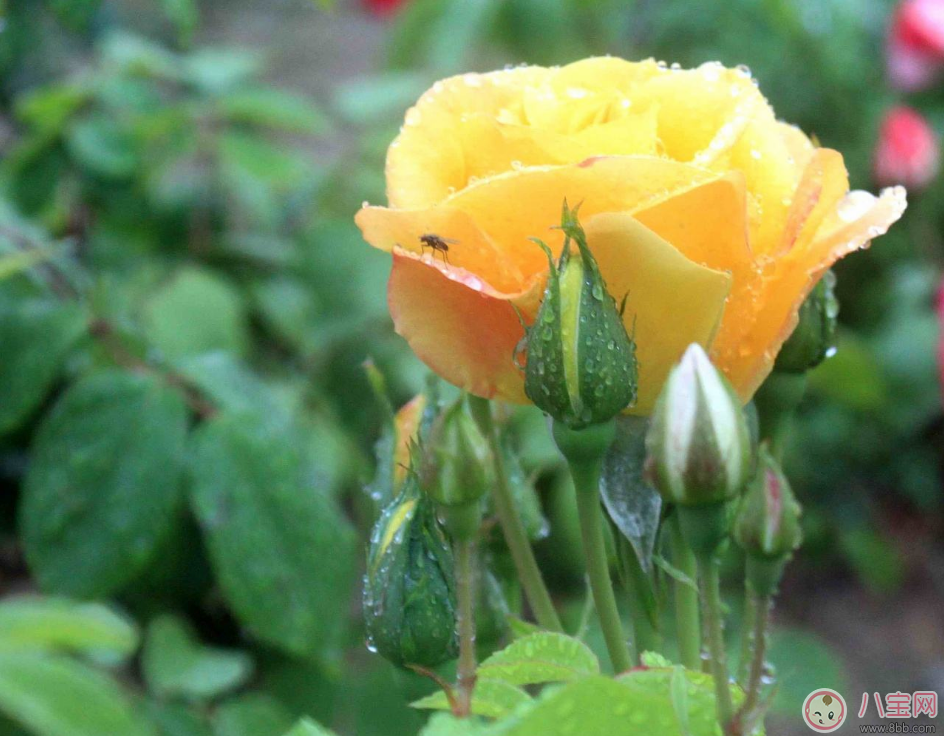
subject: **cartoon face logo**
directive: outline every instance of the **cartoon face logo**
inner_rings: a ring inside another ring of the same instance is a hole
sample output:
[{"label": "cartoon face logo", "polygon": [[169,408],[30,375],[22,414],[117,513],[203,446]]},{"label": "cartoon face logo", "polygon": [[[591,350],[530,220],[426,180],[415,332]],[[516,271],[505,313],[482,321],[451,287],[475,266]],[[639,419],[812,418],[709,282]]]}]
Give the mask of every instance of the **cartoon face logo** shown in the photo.
[{"label": "cartoon face logo", "polygon": [[804,720],[811,730],[820,733],[829,733],[838,729],[844,722],[847,714],[846,703],[840,694],[833,690],[824,688],[816,690],[808,695],[804,702],[802,711]]}]

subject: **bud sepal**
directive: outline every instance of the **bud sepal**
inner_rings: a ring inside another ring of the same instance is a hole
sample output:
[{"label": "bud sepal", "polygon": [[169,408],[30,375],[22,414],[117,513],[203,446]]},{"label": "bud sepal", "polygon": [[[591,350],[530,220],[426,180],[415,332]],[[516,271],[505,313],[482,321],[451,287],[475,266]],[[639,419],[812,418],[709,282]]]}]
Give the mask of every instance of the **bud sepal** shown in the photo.
[{"label": "bud sepal", "polygon": [[797,326],[781,348],[775,363],[775,370],[784,373],[804,373],[822,363],[835,349],[836,332],[839,303],[835,295],[836,276],[831,270],[825,273],[800,307]]}]

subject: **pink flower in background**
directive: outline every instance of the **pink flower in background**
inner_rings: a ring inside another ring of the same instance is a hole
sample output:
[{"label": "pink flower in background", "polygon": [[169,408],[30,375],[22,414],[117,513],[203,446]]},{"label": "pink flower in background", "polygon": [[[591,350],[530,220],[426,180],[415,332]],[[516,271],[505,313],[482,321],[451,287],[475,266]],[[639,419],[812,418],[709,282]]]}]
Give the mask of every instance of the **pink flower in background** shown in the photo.
[{"label": "pink flower in background", "polygon": [[886,114],[881,126],[874,154],[873,172],[876,183],[882,186],[901,184],[910,190],[917,191],[927,186],[938,175],[940,154],[937,136],[925,118],[919,112],[907,107],[899,106],[890,109]]},{"label": "pink flower in background", "polygon": [[393,14],[400,6],[404,4],[405,0],[364,0],[364,5],[371,14],[377,17],[387,17]]},{"label": "pink flower in background", "polygon": [[890,28],[886,60],[889,80],[894,87],[907,91],[923,89],[931,85],[939,76],[944,68],[944,0],[906,0],[897,7]]}]

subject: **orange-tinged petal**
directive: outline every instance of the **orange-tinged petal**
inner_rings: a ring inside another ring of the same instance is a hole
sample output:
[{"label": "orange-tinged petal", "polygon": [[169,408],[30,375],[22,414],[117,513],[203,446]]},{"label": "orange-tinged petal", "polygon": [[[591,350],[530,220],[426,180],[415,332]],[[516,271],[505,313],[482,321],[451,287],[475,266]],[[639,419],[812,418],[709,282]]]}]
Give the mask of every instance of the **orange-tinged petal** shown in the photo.
[{"label": "orange-tinged petal", "polygon": [[[481,229],[468,214],[449,206],[441,206],[422,210],[402,210],[379,207],[365,207],[358,212],[355,219],[366,241],[375,247],[389,252],[397,248],[464,270],[478,277],[490,288],[506,293],[521,291],[524,287],[521,272],[513,259]],[[436,251],[423,244],[420,237],[434,234],[444,239],[446,251]],[[537,251],[537,246],[530,244]]]},{"label": "orange-tinged petal", "polygon": [[770,372],[779,349],[795,328],[799,308],[822,274],[840,258],[853,251],[867,246],[872,239],[884,233],[903,213],[906,206],[904,189],[897,187],[885,191],[878,197],[859,191],[849,193],[825,219],[812,241],[802,246],[798,243],[778,260],[768,259],[763,263],[755,280],[739,293],[733,293],[730,308],[743,311],[743,316],[729,323],[727,314],[714,346],[714,360],[726,373],[743,399],[748,400]]},{"label": "orange-tinged petal", "polygon": [[626,309],[623,316],[624,324],[636,343],[639,378],[637,402],[630,412],[644,415],[650,412],[668,372],[692,342],[709,345],[717,328],[732,281],[730,274],[707,268],[688,259],[671,244],[640,223],[629,214],[611,212],[584,219],[588,243],[596,258],[608,289],[618,303],[627,295]]},{"label": "orange-tinged petal", "polygon": [[419,394],[398,410],[394,418],[395,438],[395,444],[393,457],[394,463],[394,491],[399,488],[406,476],[410,463],[410,449],[412,444],[416,439],[426,402],[425,395]]},{"label": "orange-tinged petal", "polygon": [[525,404],[522,374],[514,364],[513,354],[524,333],[510,299],[500,297],[494,289],[478,289],[476,282],[464,282],[459,270],[445,265],[427,263],[408,253],[395,251],[388,289],[388,303],[397,333],[405,338],[417,356],[436,373],[451,383],[476,395]]},{"label": "orange-tinged petal", "polygon": [[546,271],[546,259],[540,249],[529,240],[532,236],[544,239],[557,255],[560,251],[564,238],[556,226],[560,223],[561,204],[566,197],[573,207],[579,204],[581,220],[601,212],[627,211],[670,196],[674,192],[687,189],[699,182],[717,178],[717,174],[686,164],[649,156],[613,156],[595,158],[570,166],[525,168],[480,181],[446,200],[445,205],[464,212],[483,229],[517,267],[526,281],[534,274]]},{"label": "orange-tinged petal", "polygon": [[732,172],[721,177],[696,185],[663,200],[646,206],[633,213],[637,220],[669,242],[690,260],[713,269],[731,272],[737,281],[751,272],[752,259],[747,239],[747,229],[744,176],[737,172]]},{"label": "orange-tinged petal", "polygon": [[822,222],[848,192],[848,177],[841,154],[833,150],[821,148],[813,151],[808,160],[794,194],[792,204],[781,238],[780,246],[775,254],[781,255],[795,247],[803,247],[803,243],[812,239]]}]

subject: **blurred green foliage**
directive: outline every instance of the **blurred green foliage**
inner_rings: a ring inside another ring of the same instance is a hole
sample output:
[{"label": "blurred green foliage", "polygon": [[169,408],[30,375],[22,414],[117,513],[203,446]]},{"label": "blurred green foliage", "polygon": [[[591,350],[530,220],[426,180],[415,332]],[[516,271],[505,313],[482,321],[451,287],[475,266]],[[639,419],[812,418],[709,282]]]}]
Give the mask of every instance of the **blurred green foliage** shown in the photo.
[{"label": "blurred green foliage", "polygon": [[[331,92],[316,100],[271,85],[262,53],[206,44],[201,18],[212,4],[193,0],[22,0],[0,4],[0,457],[4,592],[43,593],[0,601],[0,733],[51,736],[281,736],[303,716],[359,736],[417,733],[426,718],[403,704],[429,694],[430,684],[369,657],[355,600],[366,535],[377,511],[362,486],[373,476],[373,446],[383,422],[361,364],[373,358],[397,407],[422,387],[423,370],[391,329],[384,299],[388,260],[364,245],[350,219],[362,200],[384,201],[383,156],[407,106],[436,79],[453,72],[522,63],[562,63],[587,55],[651,56],[692,66],[708,59],[750,66],[780,115],[845,153],[854,186],[866,188],[878,116],[896,97],[885,87],[879,47],[891,5],[887,0],[733,0],[729,2],[578,0],[407,0],[392,19],[380,22],[353,5],[304,3],[306,23],[317,26],[342,16],[366,33],[383,25],[383,63],[370,76],[331,81]],[[915,198],[902,226],[837,269],[843,331],[839,353],[813,373],[788,454],[790,476],[806,509],[807,542],[801,562],[858,578],[875,591],[893,591],[909,572],[895,518],[928,535],[941,526],[941,406],[933,307],[944,204],[939,186]],[[508,423],[515,489],[542,560],[576,627],[583,606],[577,532],[571,495],[540,416],[525,410]],[[485,654],[507,633],[503,613],[521,608],[507,553],[496,535],[487,549],[492,636],[483,636]],[[837,666],[803,635],[785,632],[779,642],[803,671]],[[944,123],[944,97],[938,90],[914,100],[935,123]],[[803,679],[788,682],[786,708],[810,689]],[[443,717],[430,723],[428,734],[461,734]],[[295,726],[291,736],[327,734],[311,720]]]}]

